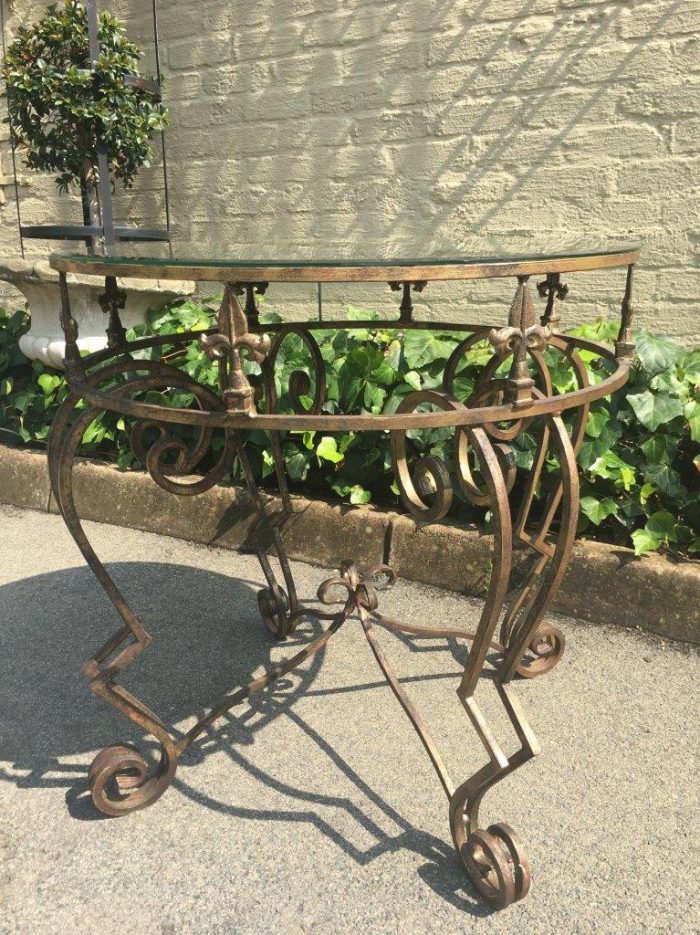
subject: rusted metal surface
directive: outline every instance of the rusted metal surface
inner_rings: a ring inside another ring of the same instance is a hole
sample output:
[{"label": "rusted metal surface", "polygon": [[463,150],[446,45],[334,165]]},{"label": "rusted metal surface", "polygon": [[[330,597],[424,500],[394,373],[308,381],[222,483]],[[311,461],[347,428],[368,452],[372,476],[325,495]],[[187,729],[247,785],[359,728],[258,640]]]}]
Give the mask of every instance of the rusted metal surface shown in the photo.
[{"label": "rusted metal surface", "polygon": [[[244,282],[229,278],[215,328],[206,333],[158,336],[126,344],[118,314],[124,303],[110,265],[102,305],[109,318],[110,347],[81,359],[65,281],[67,267],[61,271],[62,320],[71,392],[56,416],[49,442],[50,475],[55,497],[70,532],[121,618],[122,626],[83,668],[94,692],[158,740],[161,758],[154,768],[129,744],[108,747],[95,758],[88,777],[95,806],[107,815],[122,815],[152,804],[173,782],[179,755],[219,717],[317,654],[343,625],[355,617],[390,687],[422,741],[448,799],[451,833],[466,871],[486,900],[499,909],[527,895],[531,872],[522,842],[506,823],[479,825],[480,804],[490,788],[541,752],[512,688],[515,675],[532,678],[552,670],[564,653],[564,634],[543,619],[568,566],[580,502],[576,455],[583,440],[589,403],[625,383],[631,362],[632,266],[628,270],[622,306],[622,323],[615,351],[558,332],[558,304],[568,292],[554,267],[536,289],[546,304],[538,323],[528,276],[535,263],[522,263],[507,324],[442,324],[412,321],[411,293],[418,270],[399,266],[395,281],[404,292],[400,331],[444,328],[465,333],[446,365],[441,388],[410,393],[390,416],[326,414],[326,371],[314,333],[322,321],[260,326],[254,299],[274,277],[256,276]],[[75,454],[87,425],[104,409],[132,417],[131,448],[158,485],[175,495],[194,496],[221,482],[238,459],[258,517],[250,539],[267,582],[257,595],[262,621],[275,638],[284,640],[305,615],[328,623],[324,633],[291,658],[225,696],[179,740],[154,712],[116,683],[121,674],[148,646],[152,639],[93,550],[75,508],[72,477]],[[396,582],[395,571],[383,564],[361,573],[350,560],[318,589],[318,606],[300,603],[284,544],[284,528],[292,512],[282,453],[282,434],[289,429],[389,431],[395,477],[406,509],[420,522],[431,522],[447,514],[457,488],[469,502],[492,510],[494,542],[490,580],[478,628],[471,634],[458,627],[407,626],[380,613],[379,593]],[[408,696],[380,642],[378,629],[420,637],[462,639],[471,644],[456,692],[487,754],[487,763],[455,787],[425,719]],[[267,429],[282,502],[282,512],[274,515],[248,461],[242,429]],[[520,744],[515,753],[507,755],[474,697],[486,669]],[[432,455],[410,462],[407,431],[442,426],[454,427],[453,449],[447,463]],[[308,354],[308,366],[291,374],[286,391],[293,413],[280,413],[276,366],[283,343],[291,334],[301,341]],[[176,366],[194,340],[219,364],[219,391],[201,385]],[[490,343],[493,351],[467,400],[455,396],[455,378],[475,347]],[[532,465],[519,484],[513,444],[525,430],[539,438]],[[180,390],[192,394],[192,407],[183,410],[142,401],[147,392]],[[534,515],[534,495],[546,465],[554,459],[561,470],[545,504]],[[556,394],[547,361],[569,369],[575,390]],[[596,355],[608,376],[591,385],[580,351]],[[192,477],[216,439],[217,460],[204,476]],[[335,328],[396,327],[397,321],[333,323]],[[242,364],[241,352],[260,364],[260,377],[248,378]],[[144,360],[134,353],[156,346],[166,359]],[[513,570],[515,549],[526,553],[530,565]],[[596,259],[599,269],[618,264],[617,256]],[[95,272],[103,271],[103,260],[94,260]]]}]

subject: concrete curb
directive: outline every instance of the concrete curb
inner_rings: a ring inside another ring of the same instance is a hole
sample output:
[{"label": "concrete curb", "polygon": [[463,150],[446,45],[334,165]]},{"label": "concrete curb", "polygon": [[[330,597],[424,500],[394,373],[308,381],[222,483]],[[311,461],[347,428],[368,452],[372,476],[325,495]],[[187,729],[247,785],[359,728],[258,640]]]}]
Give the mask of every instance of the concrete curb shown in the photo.
[{"label": "concrete curb", "polygon": [[[329,567],[350,556],[361,565],[390,562],[402,578],[471,594],[484,593],[490,558],[491,539],[480,532],[446,524],[419,527],[407,516],[366,507],[352,507],[294,497],[294,515],[285,528],[285,540],[291,558]],[[677,640],[700,643],[700,563],[676,562],[658,554],[637,559],[631,550],[601,543],[579,542],[553,610],[593,622],[633,627]],[[198,497],[175,497],[160,489],[145,473],[122,473],[114,467],[83,461],[75,469],[76,506],[82,518],[163,534],[227,549],[244,549],[254,514],[249,494],[239,488],[218,487]],[[57,513],[49,482],[46,458],[43,454],[0,446],[0,502],[25,508]]]}]

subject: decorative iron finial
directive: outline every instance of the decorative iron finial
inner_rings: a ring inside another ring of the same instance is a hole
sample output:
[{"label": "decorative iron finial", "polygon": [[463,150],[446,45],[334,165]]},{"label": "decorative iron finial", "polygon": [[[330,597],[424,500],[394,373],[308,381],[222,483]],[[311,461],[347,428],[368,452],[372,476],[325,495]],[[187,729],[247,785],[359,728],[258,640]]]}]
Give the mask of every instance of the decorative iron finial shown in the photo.
[{"label": "decorative iron finial", "polygon": [[550,325],[552,331],[557,331],[559,326],[560,318],[558,308],[555,303],[555,299],[564,300],[568,293],[568,286],[560,282],[560,273],[549,273],[544,281],[537,284],[537,290],[540,297],[547,298],[547,302],[545,311],[541,319],[542,326]]},{"label": "decorative iron finial", "polygon": [[210,359],[219,363],[220,384],[227,410],[245,412],[255,415],[254,390],[243,371],[239,349],[245,348],[252,359],[261,364],[270,350],[270,338],[266,335],[249,333],[247,319],[237,299],[237,294],[242,294],[244,286],[237,284],[227,284],[218,317],[218,333],[200,336],[200,345]]},{"label": "decorative iron finial", "polygon": [[527,276],[519,276],[517,289],[511,308],[508,327],[490,330],[489,341],[499,354],[504,355],[509,351],[513,354],[513,361],[508,378],[507,398],[518,409],[531,403],[534,381],[530,375],[527,364],[527,351],[540,351],[545,348],[552,332],[551,325],[544,326],[535,323],[535,312]]}]

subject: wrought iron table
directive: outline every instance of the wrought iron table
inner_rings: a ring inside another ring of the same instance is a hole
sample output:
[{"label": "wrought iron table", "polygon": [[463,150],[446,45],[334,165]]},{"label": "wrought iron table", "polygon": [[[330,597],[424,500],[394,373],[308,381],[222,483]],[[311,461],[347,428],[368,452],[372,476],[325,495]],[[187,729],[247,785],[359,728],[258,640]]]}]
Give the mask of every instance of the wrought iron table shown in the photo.
[{"label": "wrought iron table", "polygon": [[[54,256],[51,263],[60,275],[66,370],[71,390],[54,423],[48,447],[52,485],[65,522],[88,563],[122,619],[122,626],[83,668],[93,691],[157,739],[161,758],[153,771],[134,746],[123,744],[100,751],[88,771],[93,803],[106,815],[122,815],[154,803],[171,784],[181,753],[221,715],[315,655],[350,617],[357,617],[384,676],[422,741],[449,800],[449,819],[455,846],[470,877],[487,900],[499,909],[525,896],[530,884],[529,863],[516,833],[503,822],[480,827],[479,808],[486,791],[540,752],[539,746],[511,687],[513,677],[542,675],[556,665],[565,647],[562,631],[542,620],[564,576],[575,536],[579,501],[576,455],[583,440],[590,403],[624,385],[633,353],[631,291],[638,248],[630,243],[453,259],[301,263],[261,261],[242,262]],[[176,737],[150,709],[116,682],[119,676],[149,645],[151,638],[92,549],[76,511],[72,483],[74,457],[86,427],[103,410],[119,413],[131,422],[131,447],[157,484],[176,495],[197,496],[222,481],[238,458],[258,515],[255,550],[268,584],[257,595],[262,619],[275,637],[284,640],[304,614],[329,622],[323,634],[286,661],[226,696],[186,734]],[[456,486],[471,503],[489,507],[493,516],[493,562],[478,631],[408,627],[379,612],[378,592],[395,582],[395,571],[383,564],[360,572],[350,560],[317,590],[320,608],[300,603],[283,543],[285,520],[292,512],[282,456],[281,435],[288,430],[388,431],[395,475],[405,506],[419,522],[433,522],[448,512]],[[396,328],[400,334],[427,329],[464,333],[445,367],[441,388],[410,392],[392,412],[340,414],[324,410],[326,387],[324,363],[313,333],[326,328]],[[376,624],[391,631],[467,639],[471,643],[457,693],[488,755],[488,762],[462,783],[454,785],[423,717],[412,704],[377,639]],[[119,318],[126,301],[116,276],[189,279],[226,284],[216,327],[207,332],[161,335],[128,342]],[[402,295],[398,320],[261,324],[255,295],[280,282],[386,282]],[[626,268],[619,335],[614,349],[559,331],[559,304],[567,292],[561,273]],[[431,282],[486,279],[511,276],[518,281],[507,325],[416,321],[411,296]],[[106,277],[101,306],[108,317],[108,348],[81,358],[66,284],[69,273],[88,273]],[[490,649],[499,653],[492,680],[521,746],[512,756],[505,753],[474,698]],[[275,515],[257,485],[244,445],[244,432],[253,428],[267,432],[283,506]],[[309,367],[292,372],[288,388],[292,411],[280,412],[274,370],[284,340],[293,333],[308,350]],[[409,461],[406,432],[437,427],[454,429],[453,456],[448,465],[431,456]],[[176,365],[195,340],[218,365],[220,392],[199,384]],[[533,464],[520,486],[519,506],[510,512],[517,469],[511,445],[526,429],[538,437]],[[492,351],[468,399],[455,396],[456,378],[471,353],[486,342]],[[535,491],[548,458],[559,464],[559,479],[533,522]],[[190,409],[156,404],[143,398],[152,391],[188,391],[194,400]],[[557,394],[547,364],[553,357],[570,371],[573,390]],[[214,466],[204,475],[192,479],[218,432],[222,438]],[[513,577],[514,546],[531,558],[524,582]],[[538,321],[529,277],[544,275],[536,290],[545,304]],[[260,377],[247,375],[244,357],[259,364]],[[278,581],[270,558],[276,553],[285,587]],[[592,382],[583,358],[599,369]]]}]

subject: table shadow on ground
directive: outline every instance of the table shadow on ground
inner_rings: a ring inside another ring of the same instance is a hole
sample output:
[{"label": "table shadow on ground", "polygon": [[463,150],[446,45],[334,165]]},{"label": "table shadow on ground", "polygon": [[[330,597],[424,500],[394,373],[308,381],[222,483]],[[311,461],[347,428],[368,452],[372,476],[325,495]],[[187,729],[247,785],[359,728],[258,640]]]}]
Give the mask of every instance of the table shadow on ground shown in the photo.
[{"label": "table shadow on ground", "polygon": [[[184,754],[172,787],[203,806],[236,819],[310,823],[359,865],[367,865],[383,854],[409,849],[426,859],[418,873],[436,894],[475,916],[491,914],[464,873],[451,844],[412,825],[353,769],[323,736],[293,709],[296,701],[314,685],[327,650],[242,705],[232,710]],[[119,629],[120,619],[87,568],[72,568],[13,582],[0,587],[0,613],[4,651],[0,657],[0,779],[22,788],[63,788],[70,813],[77,820],[100,820],[87,791],[87,756],[114,742],[133,741],[147,757],[156,751],[136,726],[93,696],[79,668],[105,640]],[[167,725],[178,724],[192,716],[203,717],[210,704],[248,679],[252,671],[271,666],[273,648],[279,646],[261,624],[256,599],[258,584],[187,566],[153,563],[113,563],[107,567],[155,641],[118,681],[154,709]],[[300,789],[257,767],[244,751],[273,719],[287,716],[306,734],[359,791],[356,799]],[[222,751],[257,781],[305,806],[302,811],[240,808],[202,794],[187,783],[185,772],[213,751]],[[342,808],[376,840],[368,849],[360,849],[323,818],[323,808]],[[285,646],[290,656],[322,631],[318,620],[303,620],[297,633]],[[363,797],[398,827],[398,834],[387,834],[361,807]],[[417,653],[427,648],[422,641],[404,637],[403,642]],[[342,687],[342,691],[363,690],[379,683]],[[456,644],[443,642],[442,649],[458,655]]]}]

